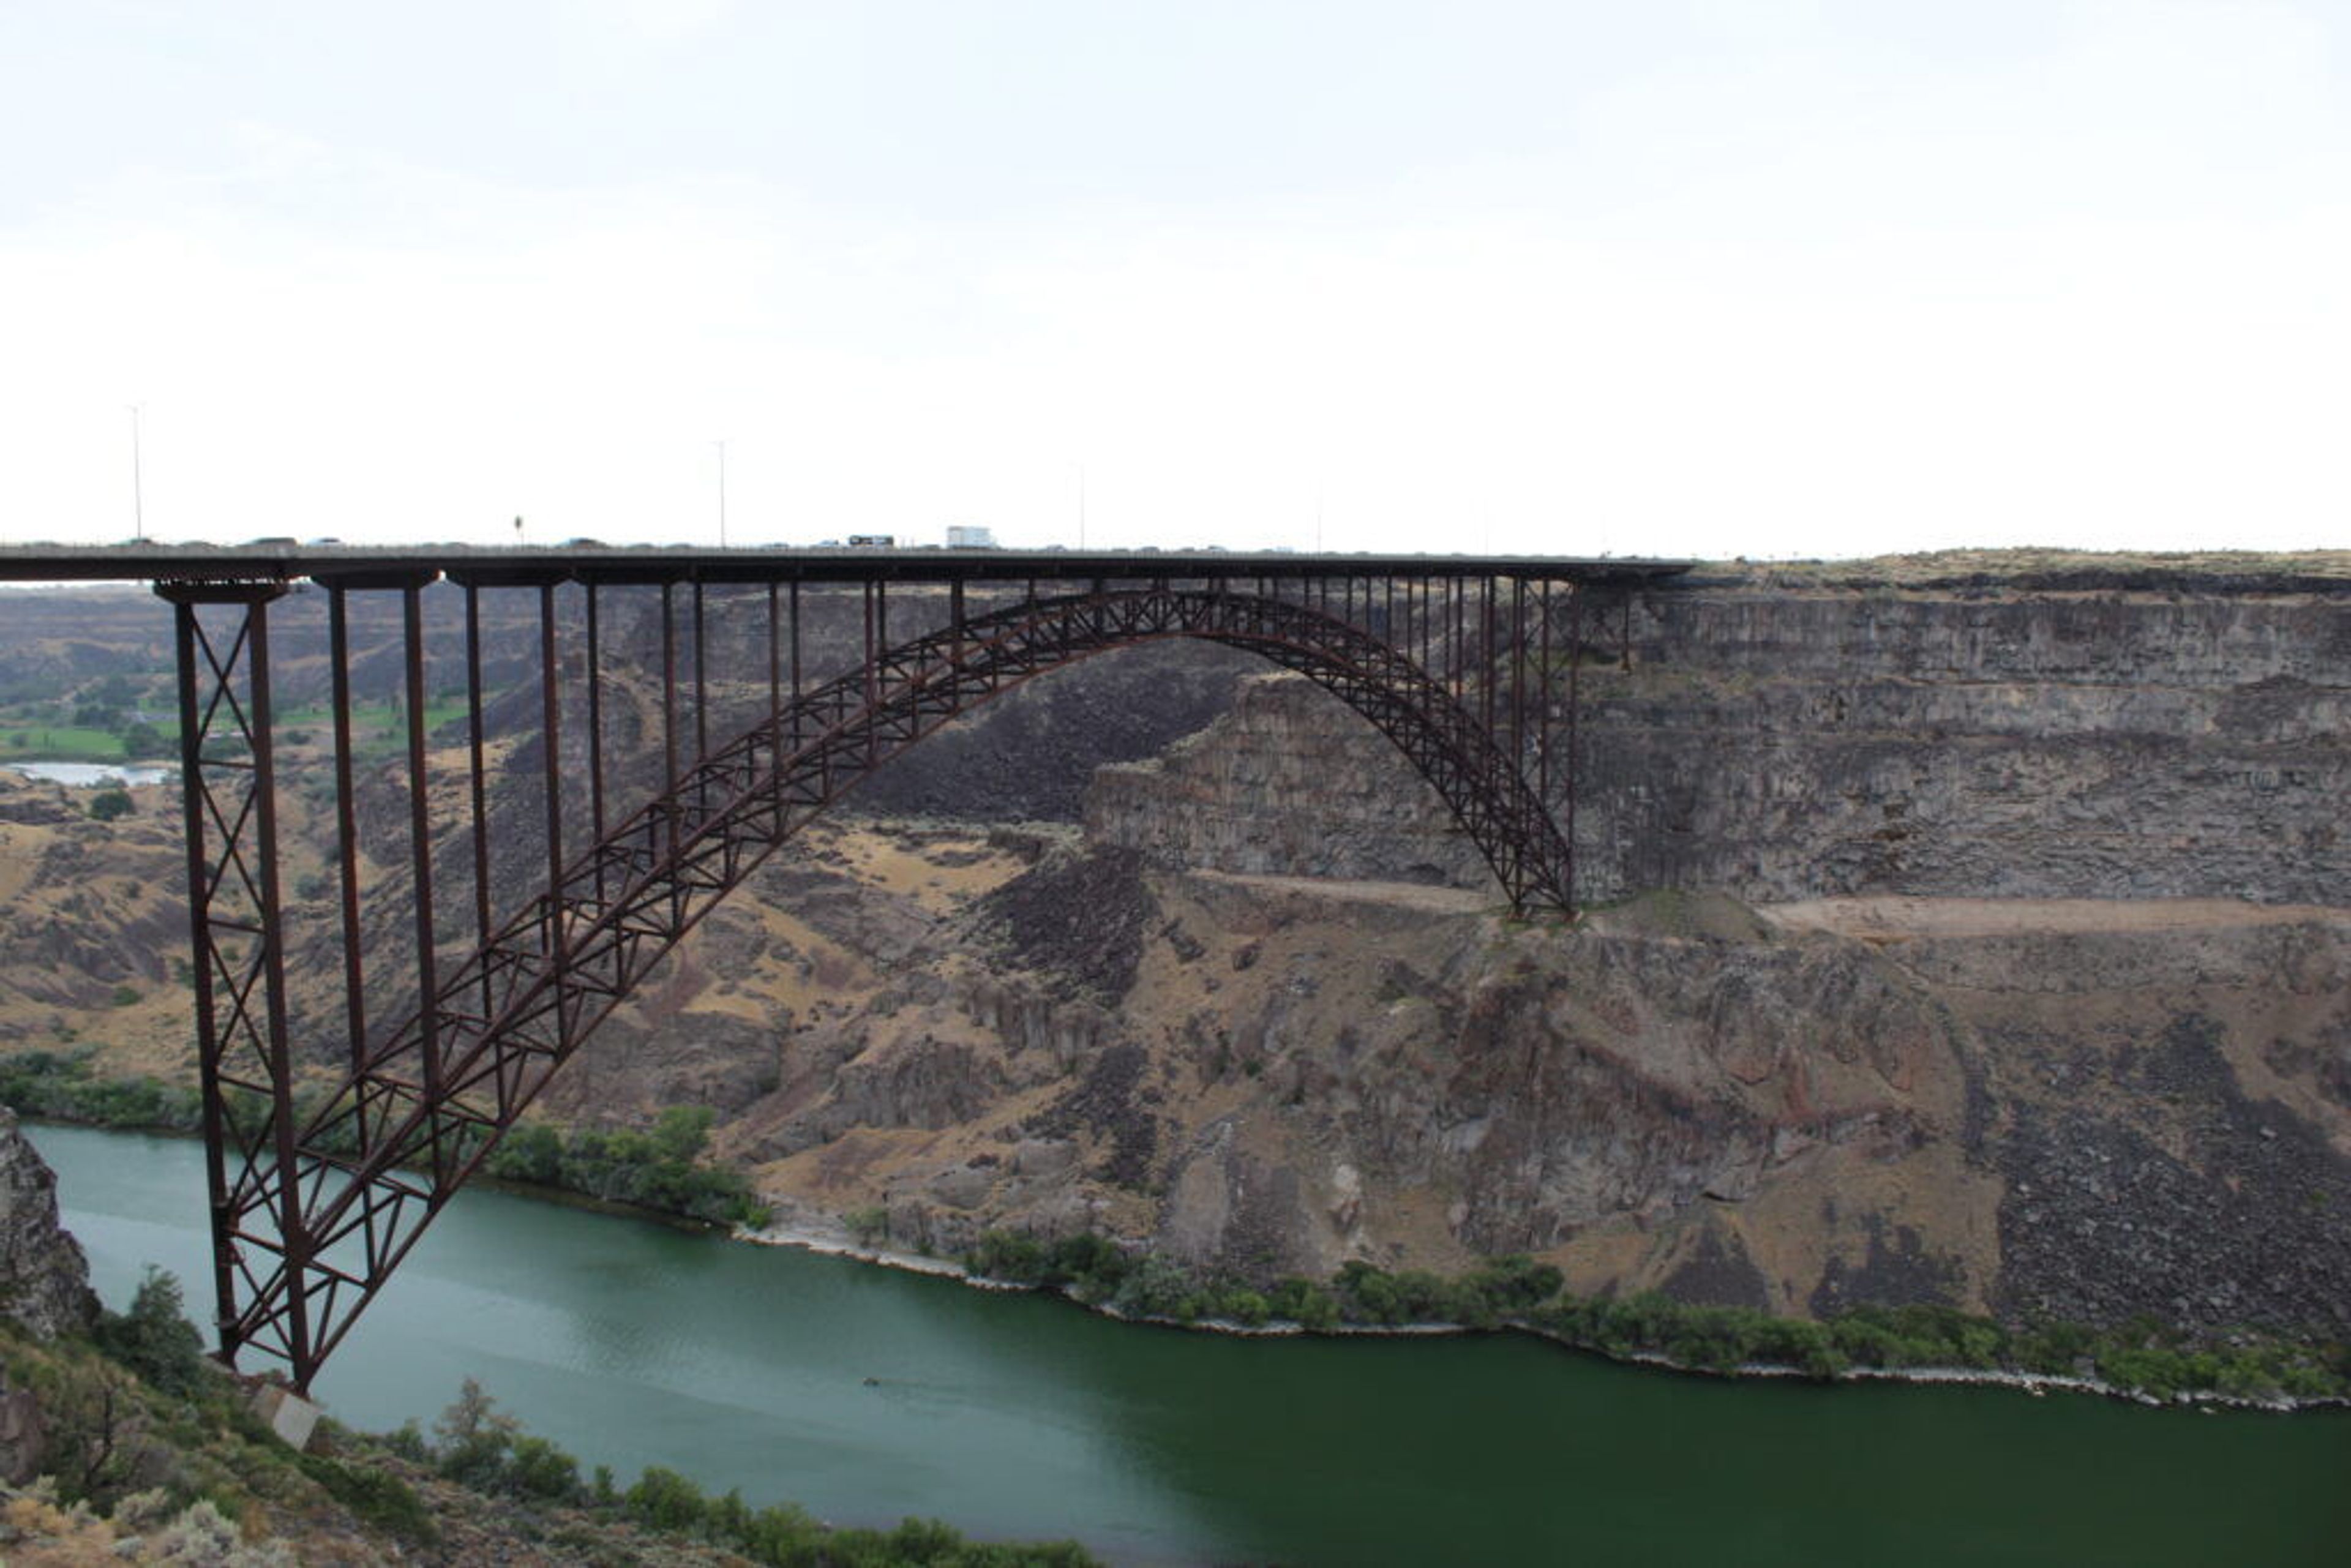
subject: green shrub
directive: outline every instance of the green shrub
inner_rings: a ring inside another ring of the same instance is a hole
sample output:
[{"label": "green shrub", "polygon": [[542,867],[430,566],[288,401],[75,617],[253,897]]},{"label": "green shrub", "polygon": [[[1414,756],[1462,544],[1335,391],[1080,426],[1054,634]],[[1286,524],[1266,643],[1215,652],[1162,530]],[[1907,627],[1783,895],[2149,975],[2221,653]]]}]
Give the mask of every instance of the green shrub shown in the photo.
[{"label": "green shrub", "polygon": [[1045,1282],[1046,1255],[1044,1245],[1035,1238],[1024,1233],[991,1230],[983,1233],[965,1258],[966,1268],[979,1277],[1018,1284],[1040,1285]]},{"label": "green shrub", "polygon": [[2103,1349],[2096,1357],[2100,1379],[2116,1387],[2133,1390],[2160,1400],[2168,1400],[2189,1385],[2187,1366],[2179,1353],[2161,1347],[2115,1345]]},{"label": "green shrub", "polygon": [[1341,1321],[1339,1304],[1328,1289],[1319,1282],[1292,1275],[1275,1281],[1268,1304],[1272,1318],[1295,1322],[1309,1330],[1324,1331],[1336,1327]]},{"label": "green shrub", "polygon": [[679,1473],[659,1466],[646,1468],[638,1482],[630,1488],[623,1498],[623,1507],[630,1518],[653,1528],[681,1532],[698,1530],[709,1507],[698,1486]]},{"label": "green shrub", "polygon": [[525,1434],[517,1434],[510,1446],[506,1479],[509,1489],[533,1497],[559,1501],[569,1500],[581,1492],[577,1458],[548,1439]]},{"label": "green shrub", "polygon": [[1523,1255],[1510,1255],[1489,1260],[1461,1281],[1463,1286],[1479,1293],[1490,1312],[1502,1316],[1519,1315],[1534,1310],[1558,1294],[1563,1284],[1563,1275],[1554,1265],[1537,1263]]},{"label": "green shrub", "polygon": [[430,1461],[430,1450],[414,1417],[411,1417],[401,1427],[391,1433],[381,1435],[377,1440],[388,1450],[414,1463],[424,1464]]},{"label": "green shrub", "polygon": [[[500,1416],[491,1422],[458,1434],[445,1432],[435,1448],[434,1465],[444,1477],[477,1490],[491,1492],[508,1490],[509,1466],[516,1428],[510,1418]],[[467,1379],[467,1388],[477,1389],[478,1385]]]},{"label": "green shrub", "polygon": [[182,1288],[176,1276],[150,1265],[125,1315],[104,1311],[92,1331],[93,1341],[103,1353],[163,1391],[185,1396],[198,1392],[206,1373],[203,1340],[197,1329],[184,1317]]},{"label": "green shrub", "polygon": [[1176,1317],[1186,1322],[1182,1311],[1189,1304],[1194,1316],[1198,1315],[1193,1281],[1187,1271],[1172,1260],[1157,1254],[1147,1255],[1124,1275],[1107,1304],[1123,1315],[1141,1317]]},{"label": "green shrub", "polygon": [[522,1123],[510,1129],[483,1167],[486,1173],[496,1178],[551,1186],[560,1184],[565,1149],[562,1135],[549,1124]]},{"label": "green shrub", "polygon": [[1217,1295],[1211,1310],[1214,1315],[1247,1326],[1263,1325],[1272,1312],[1265,1297],[1255,1291],[1241,1287],[1230,1287]]},{"label": "green shrub", "polygon": [[553,1187],[725,1226],[760,1226],[772,1218],[740,1172],[700,1163],[715,1113],[706,1106],[672,1106],[646,1132],[574,1129],[568,1135],[543,1123],[523,1124],[507,1134],[482,1166],[493,1177]]},{"label": "green shrub", "polygon": [[191,1131],[202,1125],[201,1097],[196,1088],[169,1086],[151,1077],[99,1078],[92,1071],[91,1054],[87,1048],[67,1054],[37,1050],[0,1057],[0,1101],[26,1114],[109,1127]]},{"label": "green shrub", "polygon": [[160,729],[151,722],[138,719],[126,726],[121,734],[122,747],[127,757],[136,759],[170,756],[177,743],[165,737]]},{"label": "green shrub", "polygon": [[1049,1251],[1045,1264],[1045,1282],[1069,1290],[1084,1301],[1100,1301],[1113,1295],[1135,1264],[1135,1260],[1106,1239],[1082,1232],[1056,1240]]},{"label": "green shrub", "polygon": [[1349,1322],[1371,1324],[1394,1325],[1405,1322],[1405,1309],[1393,1279],[1376,1267],[1356,1259],[1343,1265],[1332,1281],[1332,1291],[1343,1316]]},{"label": "green shrub", "polygon": [[408,1484],[389,1471],[361,1464],[346,1464],[323,1456],[305,1454],[298,1461],[302,1470],[360,1520],[416,1545],[429,1547],[438,1543],[439,1530],[421,1499]]},{"label": "green shrub", "polygon": [[1856,1365],[1877,1368],[1894,1367],[1906,1364],[1898,1338],[1881,1325],[1861,1317],[1850,1315],[1834,1320],[1830,1326],[1832,1345]]},{"label": "green shrub", "polygon": [[754,1513],[737,1546],[757,1562],[777,1564],[797,1564],[819,1560],[827,1533],[825,1528],[798,1505],[785,1504],[766,1506]]}]

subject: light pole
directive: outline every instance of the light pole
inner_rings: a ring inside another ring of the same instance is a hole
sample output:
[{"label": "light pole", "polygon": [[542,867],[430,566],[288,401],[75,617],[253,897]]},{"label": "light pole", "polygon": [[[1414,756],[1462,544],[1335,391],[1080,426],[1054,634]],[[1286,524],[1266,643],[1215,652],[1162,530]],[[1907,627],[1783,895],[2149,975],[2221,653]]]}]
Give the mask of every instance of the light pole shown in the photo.
[{"label": "light pole", "polygon": [[141,456],[141,410],[140,405],[131,405],[130,411],[131,418],[134,498],[134,538],[141,543],[144,541],[143,518],[143,486]]}]

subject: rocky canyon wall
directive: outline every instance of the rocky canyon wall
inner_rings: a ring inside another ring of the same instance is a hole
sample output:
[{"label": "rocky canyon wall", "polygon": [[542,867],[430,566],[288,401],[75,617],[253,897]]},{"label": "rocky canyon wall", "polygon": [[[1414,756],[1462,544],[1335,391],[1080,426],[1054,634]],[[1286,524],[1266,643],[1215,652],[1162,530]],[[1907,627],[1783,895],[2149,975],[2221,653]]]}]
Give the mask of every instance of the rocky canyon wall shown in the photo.
[{"label": "rocky canyon wall", "polygon": [[2239,896],[2261,901],[2351,904],[2351,838],[2343,833],[2339,802],[2351,796],[2351,594],[2208,591],[2189,581],[2166,591],[2038,591],[1987,586],[1917,590],[1792,590],[1708,581],[1634,602],[1630,672],[1597,665],[1588,679],[1581,846],[1589,891],[1601,897],[1644,886],[1715,887],[1754,900],[1873,893],[2007,897]]},{"label": "rocky canyon wall", "polygon": [[[2257,591],[2185,577],[2162,587],[2038,589],[1977,580],[1901,589],[1781,584],[1755,578],[1700,577],[1595,607],[1586,621],[1576,770],[1579,889],[1588,902],[1656,887],[1720,890],[1750,901],[1885,894],[1977,897],[2229,897],[2351,905],[2351,844],[2339,807],[2351,794],[2351,584]],[[1309,682],[1255,686],[1218,727],[1160,759],[1102,771],[1087,798],[1090,829],[1170,865],[1489,885],[1478,858],[1385,741]]]},{"label": "rocky canyon wall", "polygon": [[[893,1242],[952,1253],[990,1227],[1101,1232],[1245,1278],[1328,1270],[1349,1258],[1450,1270],[1500,1250],[1543,1255],[1583,1291],[1640,1289],[1805,1314],[1863,1301],[1942,1301],[2006,1314],[2115,1322],[2145,1312],[2210,1331],[2237,1323],[2350,1332],[2351,916],[2330,909],[2240,903],[1828,900],[1760,912],[1719,895],[1647,894],[1572,927],[1499,919],[1481,893],[1156,869],[1121,847],[894,840],[896,893],[872,879],[887,855],[849,832],[822,873],[793,873],[795,912],[728,915],[671,990],[637,1005],[552,1091],[571,1113],[603,1114],[726,1084],[723,1143],[796,1223],[823,1228],[842,1213],[883,1214]],[[789,997],[782,1034],[739,1027],[741,1009]],[[940,896],[957,870],[974,874],[969,896]]]},{"label": "rocky canyon wall", "polygon": [[78,1243],[59,1223],[55,1176],[23,1134],[12,1110],[0,1106],[0,1313],[44,1338],[88,1327],[97,1318],[98,1302],[89,1287],[87,1262]]}]

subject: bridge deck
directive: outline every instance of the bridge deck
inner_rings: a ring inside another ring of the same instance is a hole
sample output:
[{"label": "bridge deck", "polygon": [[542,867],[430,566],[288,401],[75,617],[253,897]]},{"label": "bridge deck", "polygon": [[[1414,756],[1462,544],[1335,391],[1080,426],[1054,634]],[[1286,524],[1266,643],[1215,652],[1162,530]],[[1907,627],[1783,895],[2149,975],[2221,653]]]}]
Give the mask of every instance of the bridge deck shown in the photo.
[{"label": "bridge deck", "polygon": [[1607,558],[1206,551],[796,548],[609,547],[479,548],[451,544],[403,546],[128,544],[84,547],[35,544],[0,547],[0,582],[141,580],[232,581],[336,580],[351,586],[447,576],[486,586],[573,581],[601,584],[893,581],[914,582],[1272,580],[1342,577],[1489,578],[1618,586],[1661,582],[1691,570],[1694,561]]}]

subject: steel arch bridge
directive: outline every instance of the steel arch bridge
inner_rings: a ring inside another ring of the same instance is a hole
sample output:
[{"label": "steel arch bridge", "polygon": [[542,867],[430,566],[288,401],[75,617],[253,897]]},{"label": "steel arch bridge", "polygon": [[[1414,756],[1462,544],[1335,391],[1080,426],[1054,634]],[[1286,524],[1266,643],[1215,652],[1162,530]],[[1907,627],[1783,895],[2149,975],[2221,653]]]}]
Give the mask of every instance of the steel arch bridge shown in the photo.
[{"label": "steel arch bridge", "polygon": [[[183,787],[220,1353],[276,1357],[304,1391],[429,1224],[566,1061],[698,922],[793,835],[875,770],[946,724],[1030,679],[1120,647],[1186,637],[1247,650],[1316,681],[1387,736],[1437,792],[1484,858],[1512,910],[1572,913],[1577,665],[1636,589],[1686,570],[1680,563],[1511,559],[890,552],[605,550],[0,551],[0,580],[144,577],[175,607]],[[273,605],[303,583],[324,589],[338,917],[342,990],[340,1025],[296,1016],[287,977],[299,911],[281,890],[281,764],[275,685],[298,660],[272,648]],[[393,603],[402,757],[390,764],[404,799],[405,946],[386,954],[381,909],[363,910],[360,746],[354,735],[354,605]],[[463,595],[464,761],[433,747],[425,589],[443,579]],[[536,793],[535,892],[495,911],[490,791]],[[483,604],[520,593],[526,608],[493,626],[520,649],[504,719],[533,743],[492,758]],[[632,810],[622,810],[633,747],[613,701],[656,664],[661,767]],[[641,615],[616,653],[610,610],[632,593]],[[473,895],[454,915],[434,894],[455,883]],[[536,786],[506,763],[536,749]]]}]

